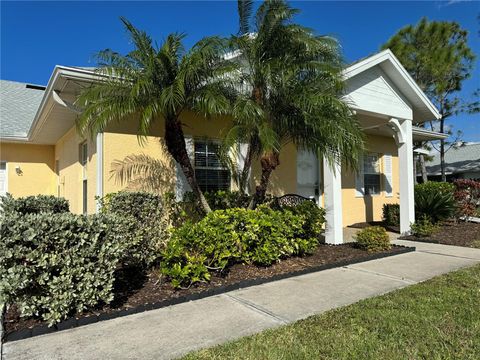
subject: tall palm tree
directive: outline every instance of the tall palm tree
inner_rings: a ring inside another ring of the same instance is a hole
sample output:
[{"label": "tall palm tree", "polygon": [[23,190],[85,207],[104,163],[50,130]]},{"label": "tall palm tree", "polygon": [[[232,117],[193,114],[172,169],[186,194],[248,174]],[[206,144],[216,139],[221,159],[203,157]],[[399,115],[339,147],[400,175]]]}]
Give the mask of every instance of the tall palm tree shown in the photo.
[{"label": "tall palm tree", "polygon": [[77,121],[77,127],[81,133],[89,133],[93,135],[104,130],[111,123],[125,121],[135,121],[138,125],[138,135],[140,140],[149,134],[153,122],[163,120],[165,125],[165,142],[168,152],[180,166],[191,188],[205,212],[209,212],[210,208],[197,183],[193,167],[188,156],[182,124],[180,117],[183,112],[190,111],[204,115],[219,115],[227,113],[231,107],[224,75],[236,67],[223,57],[224,44],[220,38],[214,37],[205,38],[193,46],[189,51],[185,51],[182,42],[185,35],[176,33],[170,34],[159,48],[146,33],[137,29],[125,17],[121,19],[131,38],[134,49],[125,55],[107,49],[98,53],[99,67],[97,71],[100,80],[89,87],[79,96],[77,103],[85,109]]},{"label": "tall palm tree", "polygon": [[363,139],[361,130],[346,103],[342,100],[343,80],[342,75],[343,65],[338,42],[331,37],[315,35],[312,30],[294,23],[291,19],[299,12],[281,0],[267,0],[261,4],[254,15],[252,1],[238,0],[238,6],[240,29],[238,35],[230,37],[231,52],[238,55],[238,59],[241,64],[239,79],[242,85],[233,108],[234,124],[225,140],[227,147],[236,142],[245,142],[249,144],[242,176],[246,178],[253,158],[259,158],[261,166],[261,177],[254,196],[253,206],[264,199],[271,174],[280,163],[280,150],[286,143],[293,143],[298,147],[313,151],[327,159],[331,165],[336,161],[355,168],[359,153],[363,147]]}]

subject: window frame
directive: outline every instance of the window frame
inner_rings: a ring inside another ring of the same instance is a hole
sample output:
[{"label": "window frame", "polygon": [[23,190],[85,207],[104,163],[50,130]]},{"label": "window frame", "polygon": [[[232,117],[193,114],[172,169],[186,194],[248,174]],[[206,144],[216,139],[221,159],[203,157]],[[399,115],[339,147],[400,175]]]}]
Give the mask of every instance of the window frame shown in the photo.
[{"label": "window frame", "polygon": [[8,177],[9,169],[8,162],[5,160],[0,160],[0,164],[4,163],[5,165],[5,178],[4,185],[5,189],[4,194],[0,193],[0,195],[6,195],[8,192]]},{"label": "window frame", "polygon": [[[231,189],[231,174],[229,169],[221,163],[218,158],[218,166],[214,166],[208,165],[208,154],[218,156],[215,151],[210,151],[208,147],[212,145],[219,146],[222,144],[219,140],[211,139],[193,139],[193,165],[196,181],[203,192],[223,190],[230,191]],[[216,190],[208,189],[208,171],[216,172],[225,171],[228,175],[228,186],[225,188],[220,187],[218,181]],[[199,144],[205,144],[205,165],[197,165],[197,153],[201,154],[202,152],[196,150],[196,146]],[[206,172],[207,180],[206,179],[207,184],[203,185],[197,177],[197,170],[202,170]]]},{"label": "window frame", "polygon": [[[363,161],[363,180],[364,196],[377,196],[381,195],[382,191],[382,182],[381,177],[382,179],[381,159],[382,157],[380,153],[369,152],[369,153],[364,154],[362,161]],[[370,180],[367,184],[366,180],[367,176],[374,176],[378,177],[378,187],[378,191],[372,193],[371,191],[367,190],[369,186],[376,186],[377,184],[372,184]],[[379,169],[376,171],[367,171],[366,160],[369,157],[376,157],[376,166],[372,167]]]}]

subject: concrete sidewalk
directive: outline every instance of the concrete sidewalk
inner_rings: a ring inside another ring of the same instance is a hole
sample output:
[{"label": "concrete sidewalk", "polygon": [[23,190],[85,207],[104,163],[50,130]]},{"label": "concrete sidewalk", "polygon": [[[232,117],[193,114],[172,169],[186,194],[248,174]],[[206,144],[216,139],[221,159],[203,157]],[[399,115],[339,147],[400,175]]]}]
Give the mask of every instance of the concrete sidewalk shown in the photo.
[{"label": "concrete sidewalk", "polygon": [[243,289],[216,296],[174,306],[97,323],[77,328],[4,344],[4,360],[30,359],[168,359],[181,356],[193,350],[211,346],[294,321],[341,306],[407,286],[456,269],[480,263],[480,249],[473,249],[396,240],[397,244],[418,247],[415,252],[310,274]]}]

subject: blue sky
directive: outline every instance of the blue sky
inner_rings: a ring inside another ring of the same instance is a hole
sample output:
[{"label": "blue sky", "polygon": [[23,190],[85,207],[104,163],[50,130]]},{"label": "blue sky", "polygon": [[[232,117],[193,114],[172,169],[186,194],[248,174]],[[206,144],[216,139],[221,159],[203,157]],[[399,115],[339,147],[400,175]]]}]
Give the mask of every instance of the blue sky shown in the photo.
[{"label": "blue sky", "polygon": [[[190,46],[205,35],[227,35],[237,32],[238,24],[235,1],[157,2],[69,2],[65,1],[51,2],[12,2],[1,1],[1,57],[0,78],[37,84],[46,84],[55,65],[91,66],[95,65],[93,58],[94,53],[107,47],[124,53],[130,48],[126,34],[118,20],[119,16],[125,16],[138,27],[147,31],[155,39],[160,42],[168,33],[177,31],[187,33],[186,46]],[[346,61],[352,61],[378,51],[379,47],[400,28],[408,24],[415,24],[423,15],[433,20],[444,20],[457,21],[470,32],[469,45],[480,58],[480,28],[477,17],[480,13],[480,2],[452,0],[448,2],[434,1],[412,2],[395,2],[391,1],[375,2],[314,2],[291,2],[302,11],[297,19],[301,24],[311,27],[319,33],[333,35],[341,41]],[[464,141],[480,141],[480,115],[471,116],[462,115],[448,122],[464,132]],[[480,64],[478,58],[474,76],[465,83],[462,96],[469,98],[474,89],[480,87]]]}]

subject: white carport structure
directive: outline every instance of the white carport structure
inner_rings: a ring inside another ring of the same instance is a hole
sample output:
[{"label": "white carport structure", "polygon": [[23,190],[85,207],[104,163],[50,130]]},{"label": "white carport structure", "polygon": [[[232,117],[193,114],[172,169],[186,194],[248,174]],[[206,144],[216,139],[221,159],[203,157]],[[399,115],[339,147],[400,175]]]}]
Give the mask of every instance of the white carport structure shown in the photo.
[{"label": "white carport structure", "polygon": [[[439,112],[422,91],[390,50],[386,50],[352,64],[345,70],[346,88],[345,98],[350,104],[351,109],[355,112],[365,132],[394,138],[398,148],[400,183],[399,189],[400,203],[400,230],[402,234],[409,233],[411,223],[415,222],[414,207],[414,186],[413,137],[415,132],[411,123],[420,123],[441,118]],[[342,202],[341,168],[338,164],[333,167],[324,164],[323,180],[324,194],[324,204],[327,213],[325,239],[327,243],[337,244],[343,243]],[[427,136],[427,130],[417,129],[417,135]],[[443,135],[434,132],[430,135]]]}]

